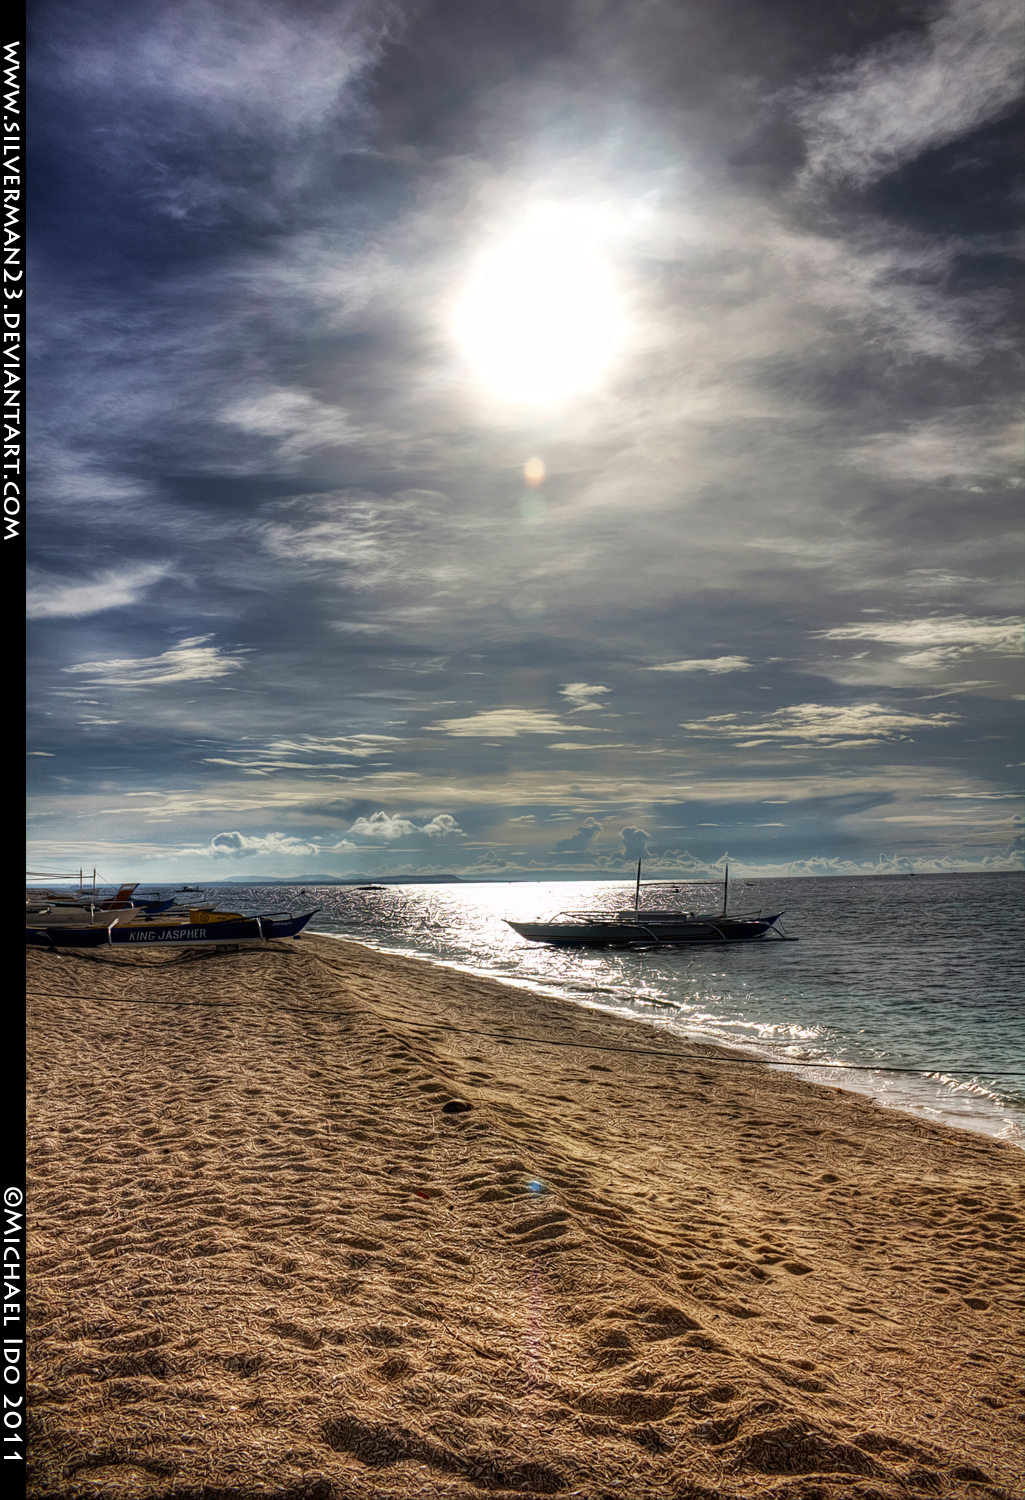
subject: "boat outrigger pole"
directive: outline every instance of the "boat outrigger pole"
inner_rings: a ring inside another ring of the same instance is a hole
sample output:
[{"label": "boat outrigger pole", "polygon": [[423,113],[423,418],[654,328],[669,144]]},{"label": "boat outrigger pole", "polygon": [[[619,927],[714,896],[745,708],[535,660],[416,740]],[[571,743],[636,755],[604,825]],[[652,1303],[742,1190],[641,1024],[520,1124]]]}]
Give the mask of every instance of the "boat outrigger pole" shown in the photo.
[{"label": "boat outrigger pole", "polygon": [[723,897],[723,906],[722,915],[724,918],[727,914],[728,892],[728,863],[725,867]]},{"label": "boat outrigger pole", "polygon": [[639,858],[638,862],[635,895],[635,914],[639,909],[639,896],[641,876],[641,866],[642,860]]}]

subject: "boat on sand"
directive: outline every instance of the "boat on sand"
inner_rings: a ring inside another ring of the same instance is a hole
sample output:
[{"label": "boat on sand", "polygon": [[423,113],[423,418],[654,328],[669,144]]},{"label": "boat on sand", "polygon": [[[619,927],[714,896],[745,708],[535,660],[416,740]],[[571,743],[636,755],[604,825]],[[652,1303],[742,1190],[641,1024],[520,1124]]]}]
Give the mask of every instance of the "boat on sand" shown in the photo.
[{"label": "boat on sand", "polygon": [[27,945],[47,948],[117,946],[133,947],[239,945],[262,944],[273,939],[297,937],[319,908],[296,914],[277,912],[254,914],[215,911],[209,908],[171,910],[149,915],[133,910],[127,913],[85,911],[73,914],[69,909],[45,908],[30,915],[27,920]]},{"label": "boat on sand", "polygon": [[[92,912],[127,912],[133,910],[154,913],[168,910],[175,905],[174,897],[163,899],[158,895],[148,897],[136,895],[138,882],[121,884],[114,894],[104,896],[97,888],[97,872],[93,869],[91,888],[86,886],[82,869],[78,873],[78,890],[74,893],[45,886],[26,886],[26,907],[30,914],[48,906],[73,912],[82,909]],[[35,877],[50,880],[72,880],[76,877],[73,871],[70,875],[48,875]]]}]

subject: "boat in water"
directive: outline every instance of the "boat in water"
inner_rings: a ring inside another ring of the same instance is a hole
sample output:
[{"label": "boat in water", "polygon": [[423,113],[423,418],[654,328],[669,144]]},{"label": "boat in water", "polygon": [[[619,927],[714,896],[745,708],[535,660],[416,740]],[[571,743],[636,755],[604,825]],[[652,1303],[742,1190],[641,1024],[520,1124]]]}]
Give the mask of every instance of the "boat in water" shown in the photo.
[{"label": "boat in water", "polygon": [[716,944],[758,941],[794,941],[778,925],[783,913],[765,914],[761,912],[728,915],[729,879],[727,865],[724,877],[722,911],[714,913],[640,908],[640,880],[641,864],[639,860],[634,908],[613,913],[565,913],[560,921],[536,922],[506,921],[518,934],[530,941],[557,945],[641,950],[667,946],[680,947],[706,943]]},{"label": "boat in water", "polygon": [[150,915],[134,909],[126,913],[74,912],[66,908],[46,908],[30,913],[27,919],[27,945],[45,948],[119,946],[133,947],[245,945],[262,944],[273,939],[298,937],[319,908],[296,914],[281,912],[254,914],[216,911],[210,908],[172,909]]}]

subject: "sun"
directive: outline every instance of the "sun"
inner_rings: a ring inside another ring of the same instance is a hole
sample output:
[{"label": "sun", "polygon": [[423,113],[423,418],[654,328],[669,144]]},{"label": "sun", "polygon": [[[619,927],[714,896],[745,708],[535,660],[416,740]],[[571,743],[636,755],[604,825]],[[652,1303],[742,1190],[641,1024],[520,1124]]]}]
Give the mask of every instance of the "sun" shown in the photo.
[{"label": "sun", "polygon": [[607,372],[623,340],[623,320],[610,271],[585,238],[562,229],[547,226],[531,228],[501,245],[481,260],[456,311],[456,338],[480,380],[497,395],[531,402],[585,392]]}]

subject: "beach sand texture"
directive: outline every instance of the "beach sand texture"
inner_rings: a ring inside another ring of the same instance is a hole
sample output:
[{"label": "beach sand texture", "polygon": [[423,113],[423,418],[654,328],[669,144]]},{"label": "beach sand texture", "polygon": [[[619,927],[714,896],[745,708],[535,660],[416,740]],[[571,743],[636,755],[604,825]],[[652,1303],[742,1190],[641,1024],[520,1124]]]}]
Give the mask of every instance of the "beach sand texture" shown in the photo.
[{"label": "beach sand texture", "polygon": [[647,1027],[493,982],[318,936],[242,952],[29,953],[30,1495],[53,1497],[455,1497],[561,1495],[652,1500],[750,1496],[821,1500],[1018,1495],[1022,1476],[1022,1152],[1001,1143],[878,1109],[866,1099],[714,1057]]}]

